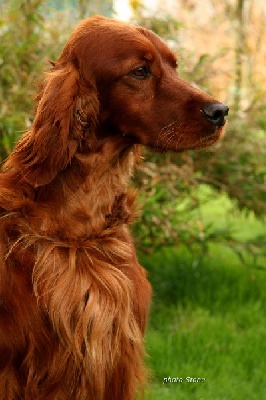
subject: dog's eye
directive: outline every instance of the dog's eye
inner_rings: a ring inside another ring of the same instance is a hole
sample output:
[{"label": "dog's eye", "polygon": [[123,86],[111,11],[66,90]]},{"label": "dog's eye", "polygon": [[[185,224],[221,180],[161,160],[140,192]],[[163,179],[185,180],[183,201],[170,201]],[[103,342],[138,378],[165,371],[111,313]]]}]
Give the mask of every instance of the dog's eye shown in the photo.
[{"label": "dog's eye", "polygon": [[150,71],[149,67],[144,65],[144,66],[139,67],[134,70],[131,73],[130,71],[130,75],[136,78],[140,79],[144,79],[150,76],[151,76],[151,71]]}]

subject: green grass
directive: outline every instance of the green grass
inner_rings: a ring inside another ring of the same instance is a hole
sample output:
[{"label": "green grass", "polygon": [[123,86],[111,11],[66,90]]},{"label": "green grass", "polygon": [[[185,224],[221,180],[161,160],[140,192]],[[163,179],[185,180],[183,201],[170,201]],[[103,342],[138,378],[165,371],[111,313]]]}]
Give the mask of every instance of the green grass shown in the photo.
[{"label": "green grass", "polygon": [[[195,257],[182,247],[177,250],[169,249],[151,256],[141,256],[140,260],[147,269],[154,289],[154,296],[149,325],[146,338],[146,347],[149,355],[148,363],[152,372],[151,384],[145,398],[149,400],[183,399],[190,400],[237,400],[241,399],[258,400],[265,398],[266,388],[266,363],[266,271],[242,265],[239,259],[231,250],[219,245],[212,245],[208,256],[199,263],[195,263]],[[252,233],[263,233],[262,225],[252,217],[246,218],[241,215],[231,215],[232,222],[239,226],[242,237],[252,237]],[[227,212],[227,206],[221,214],[221,209],[213,207],[209,210],[213,217],[217,211],[219,215],[215,220],[222,224]],[[204,378],[205,382],[191,383],[186,382],[186,377]],[[162,383],[167,377],[182,378],[183,382]],[[212,217],[208,216],[202,217],[206,220]]]}]

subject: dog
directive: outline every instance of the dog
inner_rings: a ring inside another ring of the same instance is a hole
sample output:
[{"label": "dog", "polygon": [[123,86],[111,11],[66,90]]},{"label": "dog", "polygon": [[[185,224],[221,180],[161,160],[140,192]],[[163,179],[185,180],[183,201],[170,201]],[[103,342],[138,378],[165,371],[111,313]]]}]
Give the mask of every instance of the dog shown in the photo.
[{"label": "dog", "polygon": [[177,61],[175,56],[158,36],[146,29],[99,16],[87,19],[79,24],[67,43],[60,56],[46,75],[37,97],[36,115],[31,128],[23,135],[4,165],[0,178],[0,400],[134,400],[139,387],[143,387],[146,381],[143,340],[151,298],[151,288],[144,269],[138,262],[129,226],[134,216],[135,194],[129,188],[129,180],[133,172],[140,145],[159,151],[197,149],[212,145],[223,137],[228,107],[182,80],[176,73]]}]

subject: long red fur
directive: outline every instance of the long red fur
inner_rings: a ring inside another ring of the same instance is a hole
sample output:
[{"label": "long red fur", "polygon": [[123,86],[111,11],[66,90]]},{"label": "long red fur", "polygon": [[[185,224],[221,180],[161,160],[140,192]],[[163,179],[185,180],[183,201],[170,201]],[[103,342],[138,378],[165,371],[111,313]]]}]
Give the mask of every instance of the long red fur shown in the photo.
[{"label": "long red fur", "polygon": [[[47,73],[38,97],[36,114],[32,127],[23,135],[5,164],[0,179],[0,257],[0,400],[134,400],[137,388],[146,383],[146,371],[143,361],[144,353],[143,340],[151,296],[151,289],[144,270],[138,262],[128,225],[133,220],[135,194],[127,188],[138,154],[138,144],[149,144],[164,147],[160,143],[171,143],[174,123],[163,121],[156,108],[147,123],[147,109],[143,111],[142,119],[135,122],[142,106],[137,98],[142,80],[131,74],[124,75],[121,83],[115,83],[114,74],[118,74],[121,62],[129,72],[137,63],[129,62],[130,52],[128,45],[132,39],[132,47],[148,48],[149,54],[161,54],[163,64],[173,64],[174,57],[160,39],[146,30],[103,18],[91,18],[80,24],[70,39],[51,71]],[[195,104],[211,101],[210,97],[185,84],[170,71],[167,76],[176,83],[176,92],[195,98]],[[154,83],[145,79],[145,94],[148,90],[174,113],[173,103],[159,92],[170,88],[155,89]],[[222,128],[215,128],[199,114],[196,123],[216,141],[222,133]],[[195,137],[191,136],[183,147],[201,146],[209,141],[199,133]],[[178,139],[180,121],[175,129],[177,133],[176,146],[182,147],[183,140]],[[191,121],[185,129],[186,136],[195,129]],[[151,138],[149,143],[145,131],[145,123]],[[156,128],[162,137],[153,136]],[[141,98],[143,102],[147,101],[143,91]],[[175,107],[183,113],[182,106]],[[115,68],[114,54],[118,63]]]}]

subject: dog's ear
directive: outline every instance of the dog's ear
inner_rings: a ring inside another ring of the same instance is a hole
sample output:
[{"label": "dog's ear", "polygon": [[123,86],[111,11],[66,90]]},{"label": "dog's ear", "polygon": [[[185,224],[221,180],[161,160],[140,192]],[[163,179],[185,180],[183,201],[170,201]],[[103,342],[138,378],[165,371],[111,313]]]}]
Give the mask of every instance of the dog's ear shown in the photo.
[{"label": "dog's ear", "polygon": [[30,183],[35,187],[42,186],[52,181],[59,172],[67,167],[78,148],[83,144],[88,149],[90,145],[95,139],[95,130],[97,123],[99,108],[99,104],[96,91],[93,82],[85,82],[80,76],[78,68],[72,62],[62,66],[55,65],[53,69],[48,73],[37,98],[38,105],[37,106],[36,116],[31,129],[22,136],[15,149],[6,162],[5,168],[18,170],[24,179]]}]

